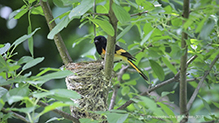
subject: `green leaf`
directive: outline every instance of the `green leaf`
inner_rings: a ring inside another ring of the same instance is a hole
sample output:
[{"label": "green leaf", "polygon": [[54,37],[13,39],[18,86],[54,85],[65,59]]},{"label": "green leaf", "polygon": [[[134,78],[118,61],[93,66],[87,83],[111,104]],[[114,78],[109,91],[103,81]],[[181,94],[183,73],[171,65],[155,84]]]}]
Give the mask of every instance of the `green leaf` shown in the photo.
[{"label": "green leaf", "polygon": [[126,34],[133,26],[131,23],[130,25],[129,25],[123,30],[122,31],[119,35],[118,35],[116,40],[118,40]]},{"label": "green leaf", "polygon": [[60,71],[60,69],[54,68],[42,68],[42,71],[35,76],[40,76],[44,74],[49,71]]},{"label": "green leaf", "polygon": [[210,114],[211,110],[211,109],[209,105],[205,99],[203,99],[199,94],[198,96],[202,101],[204,105],[204,106],[208,111]]},{"label": "green leaf", "polygon": [[27,78],[23,76],[19,76],[15,78],[12,78],[8,80],[7,81],[2,78],[1,79],[1,75],[0,78],[1,82],[0,80],[0,86],[5,85],[7,85],[13,83],[17,83],[21,82],[26,81]]},{"label": "green leaf", "polygon": [[90,19],[92,22],[98,25],[108,34],[112,36],[114,36],[114,32],[115,34],[114,30],[112,26],[108,21],[104,20],[94,19],[95,20]]},{"label": "green leaf", "polygon": [[180,18],[175,18],[171,19],[171,24],[174,26],[181,26],[182,24],[182,19]]},{"label": "green leaf", "polygon": [[216,106],[219,110],[219,103],[215,102],[211,102]]},{"label": "green leaf", "polygon": [[208,34],[209,35],[213,29],[215,25],[215,22],[211,20],[209,20],[203,27],[199,35],[202,39],[207,39],[209,38]]},{"label": "green leaf", "polygon": [[124,86],[121,91],[121,94],[124,96],[129,93],[130,93],[130,89],[129,86]]},{"label": "green leaf", "polygon": [[81,98],[80,94],[79,94],[76,92],[71,90],[63,89],[53,89],[55,90],[51,90],[47,92],[38,93],[34,93],[33,96],[33,97],[40,98],[47,97],[51,97],[61,101],[72,101],[69,99],[79,99]]},{"label": "green leaf", "polygon": [[71,20],[72,19],[70,19],[67,17],[66,17],[58,23],[49,33],[47,37],[49,39],[53,39],[55,35],[61,31],[62,29],[66,27]]},{"label": "green leaf", "polygon": [[62,2],[63,2],[65,6],[72,5],[74,3],[80,2],[82,0],[62,0]]},{"label": "green leaf", "polygon": [[65,103],[59,102],[55,102],[45,107],[43,111],[38,115],[38,117],[46,113],[55,109],[59,107],[69,106],[76,105],[72,102]]},{"label": "green leaf", "polygon": [[29,91],[29,86],[27,85],[23,87],[20,87],[12,89],[8,92],[10,96],[19,96],[23,97],[28,96],[30,92]]},{"label": "green leaf", "polygon": [[36,65],[44,60],[44,57],[40,57],[42,58],[37,58],[32,60],[28,62],[23,66],[22,70],[25,70],[32,67]]},{"label": "green leaf", "polygon": [[178,122],[177,121],[177,120],[173,111],[166,105],[160,102],[157,102],[157,103],[169,117],[170,119],[171,117],[171,121],[174,123]]},{"label": "green leaf", "polygon": [[82,0],[81,4],[76,7],[72,9],[68,17],[70,18],[68,19],[72,19],[76,17],[79,17],[83,15],[92,7],[93,7],[93,1],[95,0]]},{"label": "green leaf", "polygon": [[64,102],[66,103],[60,102],[55,102],[45,107],[43,111],[40,113],[39,114],[37,117],[39,117],[44,114],[48,112],[58,108],[61,107],[70,106],[74,105],[74,106],[76,105],[72,102]]},{"label": "green leaf", "polygon": [[[33,57],[33,53],[34,55],[33,50],[33,39],[32,35],[29,39],[28,37],[28,47],[32,57]],[[28,34],[31,34],[31,30],[32,30],[31,24],[28,26]],[[29,13],[28,16],[30,16]],[[28,22],[30,23],[32,22]]]},{"label": "green leaf", "polygon": [[123,73],[122,80],[129,80],[130,79],[130,75],[125,73],[124,75]]},{"label": "green leaf", "polygon": [[97,5],[96,8],[96,12],[99,13],[108,13],[108,11],[106,7],[102,5]]},{"label": "green leaf", "polygon": [[36,106],[32,106],[34,107],[22,108],[12,108],[6,109],[10,111],[11,110],[12,111],[16,111],[26,113],[30,113],[35,110]]},{"label": "green leaf", "polygon": [[150,66],[151,66],[153,71],[159,79],[161,81],[163,81],[165,77],[163,69],[157,62],[153,60],[149,60],[150,64]]},{"label": "green leaf", "polygon": [[127,22],[130,22],[131,18],[128,12],[122,7],[114,3],[112,4],[112,8],[114,12],[116,17],[119,21],[122,25],[123,24]]},{"label": "green leaf", "polygon": [[176,92],[174,91],[168,92],[164,91],[161,93],[161,97],[163,97],[170,94],[174,94]]},{"label": "green leaf", "polygon": [[63,118],[53,117],[51,118],[44,123],[48,123],[53,121],[56,122],[54,121],[59,121],[59,122],[65,118],[61,117]]},{"label": "green leaf", "polygon": [[198,23],[197,29],[196,27],[195,33],[196,33],[200,32],[202,28],[204,25],[204,24],[209,17],[210,16],[207,16],[203,19],[202,20],[200,23]]},{"label": "green leaf", "polygon": [[82,98],[81,97],[80,94],[79,94],[76,92],[71,90],[63,89],[55,89],[50,91],[55,93],[55,96],[57,96],[65,98],[78,99]]},{"label": "green leaf", "polygon": [[127,118],[129,114],[125,114],[113,113],[108,113],[106,114],[107,116],[107,121],[110,123],[123,123]]},{"label": "green leaf", "polygon": [[140,101],[137,103],[146,107],[154,113],[155,115],[159,116],[163,116],[164,115],[163,111],[159,108],[157,106],[156,102],[153,100],[147,97],[139,96],[141,97],[139,97],[141,101]]},{"label": "green leaf", "polygon": [[24,97],[22,96],[8,96],[7,94],[8,99],[6,100],[8,100],[8,104],[11,105],[12,103],[20,101],[24,99]]},{"label": "green leaf", "polygon": [[15,41],[12,45],[12,46],[16,46],[25,41],[33,35],[36,31],[40,29],[41,28],[36,28],[31,34],[25,35],[24,35]]},{"label": "green leaf", "polygon": [[25,99],[23,98],[29,96],[29,92],[30,94],[29,90],[29,86],[25,86],[23,87],[15,88],[11,90],[6,94],[6,98],[7,98],[9,104],[11,104],[18,101]]},{"label": "green leaf", "polygon": [[14,19],[18,19],[22,17],[24,14],[28,12],[28,9],[27,8],[18,10],[16,11],[19,11],[14,18]]},{"label": "green leaf", "polygon": [[33,97],[40,98],[46,97],[50,95],[54,95],[55,93],[56,92],[49,91],[48,92],[36,93],[33,94]]},{"label": "green leaf", "polygon": [[66,7],[70,6],[74,3],[79,2],[79,0],[53,0],[53,2],[56,6],[61,7]]},{"label": "green leaf", "polygon": [[140,44],[142,46],[150,37],[154,30],[154,29],[148,33],[142,40]]},{"label": "green leaf", "polygon": [[176,74],[177,72],[176,68],[172,65],[168,59],[164,57],[162,57],[162,60],[173,73]]},{"label": "green leaf", "polygon": [[44,16],[44,14],[41,6],[37,6],[39,7],[34,7],[31,12],[31,14],[40,15]]},{"label": "green leaf", "polygon": [[165,12],[165,14],[171,14],[172,12],[172,7],[169,5],[164,8]]},{"label": "green leaf", "polygon": [[47,74],[43,76],[39,76],[35,81],[30,81],[30,83],[37,84],[41,84],[45,83],[45,82],[50,80],[53,79],[58,79],[63,78],[70,75],[74,74],[74,73],[68,70],[63,70],[65,71],[60,71]]},{"label": "green leaf", "polygon": [[[2,87],[0,87],[0,99],[6,92],[7,94],[8,90]],[[0,78],[0,80],[1,80],[1,79]]]},{"label": "green leaf", "polygon": [[95,120],[87,118],[81,118],[79,119],[80,123],[99,123],[99,121],[97,120]]},{"label": "green leaf", "polygon": [[[4,103],[3,99],[0,98],[0,110],[2,110],[2,109],[5,104],[5,101]],[[0,118],[2,118],[1,115]]]},{"label": "green leaf", "polygon": [[0,55],[1,55],[5,53],[9,50],[10,46],[11,46],[10,43],[6,43],[5,45],[4,43],[4,47],[1,47],[0,50]]},{"label": "green leaf", "polygon": [[18,60],[17,64],[22,65],[20,64],[26,63],[32,60],[34,60],[33,57],[28,56],[24,56]]}]

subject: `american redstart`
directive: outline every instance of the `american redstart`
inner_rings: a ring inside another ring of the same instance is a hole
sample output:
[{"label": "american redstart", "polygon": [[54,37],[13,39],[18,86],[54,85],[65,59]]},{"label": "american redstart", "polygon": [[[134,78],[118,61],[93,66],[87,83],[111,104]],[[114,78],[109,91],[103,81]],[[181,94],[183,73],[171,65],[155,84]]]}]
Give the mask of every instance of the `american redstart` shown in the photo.
[{"label": "american redstart", "polygon": [[[135,61],[136,58],[134,57],[129,53],[122,48],[117,45],[115,47],[114,61],[123,61],[128,63],[144,78],[147,82],[147,77],[135,64],[131,61]],[[103,36],[96,36],[94,39],[94,44],[95,42],[96,49],[99,55],[101,55],[102,58],[106,57],[105,56],[106,51],[107,39]]]}]

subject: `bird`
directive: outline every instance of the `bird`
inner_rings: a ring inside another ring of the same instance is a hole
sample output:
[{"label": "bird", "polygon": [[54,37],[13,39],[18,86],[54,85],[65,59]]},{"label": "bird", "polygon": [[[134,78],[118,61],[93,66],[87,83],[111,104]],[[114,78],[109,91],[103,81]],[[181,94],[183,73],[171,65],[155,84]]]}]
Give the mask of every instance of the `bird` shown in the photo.
[{"label": "bird", "polygon": [[[119,46],[117,45],[115,45],[115,49],[114,60],[115,62],[122,61],[128,63],[147,81],[148,80],[146,75],[140,70],[142,69],[140,69],[132,62],[136,60],[136,58],[134,57],[128,52]],[[103,36],[99,35],[101,36],[97,36],[94,38],[94,42],[95,44],[96,50],[101,57],[102,58],[104,59],[106,51],[107,39]]]}]

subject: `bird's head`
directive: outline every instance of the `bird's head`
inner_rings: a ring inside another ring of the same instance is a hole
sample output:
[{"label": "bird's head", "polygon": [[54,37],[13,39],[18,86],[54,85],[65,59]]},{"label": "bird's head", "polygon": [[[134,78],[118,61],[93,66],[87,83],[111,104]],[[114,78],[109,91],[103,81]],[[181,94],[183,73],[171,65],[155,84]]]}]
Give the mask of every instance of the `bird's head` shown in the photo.
[{"label": "bird's head", "polygon": [[107,40],[104,36],[97,36],[94,38],[94,42],[96,46],[99,45],[106,46]]}]

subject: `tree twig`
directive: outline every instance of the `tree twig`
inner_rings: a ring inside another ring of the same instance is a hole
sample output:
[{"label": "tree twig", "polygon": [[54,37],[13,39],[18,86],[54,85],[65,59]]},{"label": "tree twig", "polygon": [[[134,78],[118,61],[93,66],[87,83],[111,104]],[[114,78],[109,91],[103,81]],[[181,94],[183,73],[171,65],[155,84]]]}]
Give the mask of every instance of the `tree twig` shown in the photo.
[{"label": "tree twig", "polygon": [[2,108],[2,111],[6,113],[7,113],[11,112],[13,115],[15,117],[27,123],[30,123],[26,118],[21,115],[17,113],[12,111],[8,111],[4,108]]},{"label": "tree twig", "polygon": [[[96,0],[94,0],[93,5],[93,12],[96,13]],[[94,35],[95,37],[96,35],[96,26],[93,22]],[[92,13],[94,19],[95,16],[94,13],[93,15]]]},{"label": "tree twig", "polygon": [[141,16],[143,14],[148,13],[148,11],[144,11],[144,12],[132,14],[130,15],[131,17],[136,16]]},{"label": "tree twig", "polygon": [[[54,112],[65,118],[70,120],[74,122],[75,123],[80,123],[78,119],[67,113],[57,109],[53,109],[55,110],[51,110]],[[40,101],[38,101],[37,104],[42,107],[45,107],[49,105]]]},{"label": "tree twig", "polygon": [[[72,60],[68,52],[66,47],[60,34],[59,33],[55,35],[54,38],[55,43],[61,57],[63,62],[65,65],[71,62],[72,62]],[[43,10],[45,17],[46,20],[50,30],[51,31],[56,25],[55,21],[54,21],[50,23],[50,21],[51,21],[55,18],[53,18],[51,10],[49,5],[48,2],[43,2],[43,0],[40,0],[40,4]]]},{"label": "tree twig", "polygon": [[[161,83],[156,85],[148,90],[140,94],[140,96],[145,96],[149,94],[151,92],[165,85],[173,82],[178,81],[180,73],[180,71],[178,71],[178,73],[173,77]],[[117,109],[117,110],[121,110],[126,108],[128,106],[134,102],[133,100],[128,100],[128,101],[118,108]],[[186,65],[188,66],[189,64],[197,58],[197,56],[193,57],[191,57],[188,61]],[[134,97],[134,98],[138,98],[136,97],[138,96]]]},{"label": "tree twig", "polygon": [[[113,93],[111,99],[109,107],[109,110],[113,109],[114,107],[117,94],[119,87],[119,85],[115,85],[114,90],[113,88]],[[122,76],[126,71],[128,69],[129,65],[125,66],[122,66],[122,67],[119,72],[118,75],[118,81],[121,82],[122,80]]]},{"label": "tree twig", "polygon": [[198,85],[192,95],[187,105],[187,110],[189,111],[198,93],[201,87],[204,82],[204,81],[209,73],[216,62],[219,58],[219,53],[214,60],[212,62],[209,67],[209,70],[205,72],[205,73],[201,80],[200,80]]}]

